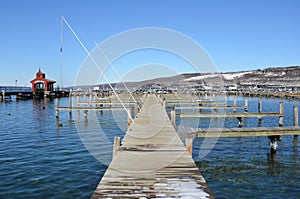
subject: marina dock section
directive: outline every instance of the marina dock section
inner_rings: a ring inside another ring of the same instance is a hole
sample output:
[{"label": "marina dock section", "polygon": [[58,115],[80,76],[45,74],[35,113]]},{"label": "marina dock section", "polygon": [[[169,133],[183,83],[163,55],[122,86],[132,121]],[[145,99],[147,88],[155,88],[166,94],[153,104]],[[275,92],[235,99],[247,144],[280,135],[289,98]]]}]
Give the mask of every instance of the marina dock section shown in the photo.
[{"label": "marina dock section", "polygon": [[205,179],[200,173],[187,148],[180,139],[167,115],[166,111],[157,97],[153,94],[148,94],[144,101],[140,111],[130,125],[121,145],[116,144],[115,147],[113,159],[91,198],[95,199],[98,198],[171,198],[185,197],[204,198],[214,198],[206,183]]}]

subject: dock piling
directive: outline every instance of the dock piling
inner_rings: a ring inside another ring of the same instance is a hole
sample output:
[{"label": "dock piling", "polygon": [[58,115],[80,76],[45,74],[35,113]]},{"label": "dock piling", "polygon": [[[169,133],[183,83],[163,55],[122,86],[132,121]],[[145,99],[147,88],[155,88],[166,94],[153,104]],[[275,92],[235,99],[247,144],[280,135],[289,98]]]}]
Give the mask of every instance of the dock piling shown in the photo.
[{"label": "dock piling", "polygon": [[113,151],[113,158],[114,158],[116,154],[119,149],[120,145],[120,137],[119,136],[115,136],[114,138]]},{"label": "dock piling", "polygon": [[283,120],[284,108],[283,110],[284,106],[284,104],[281,100],[280,105],[280,110],[279,123],[279,127],[282,127],[283,125]]},{"label": "dock piling", "polygon": [[[236,107],[236,97],[234,97],[233,102],[233,106]],[[236,113],[236,108],[235,109],[234,107],[233,112]]]},{"label": "dock piling", "polygon": [[[260,98],[258,102],[258,112],[261,113],[262,113],[262,99]],[[258,117],[258,122],[261,123],[262,121],[262,117]]]},{"label": "dock piling", "polygon": [[5,90],[2,90],[2,101],[5,102]]},{"label": "dock piling", "polygon": [[241,129],[242,125],[242,117],[237,117],[237,118],[239,122],[239,126]]},{"label": "dock piling", "polygon": [[244,112],[247,113],[248,111],[248,99],[245,99],[245,103],[244,107],[245,105]]},{"label": "dock piling", "polygon": [[132,112],[132,108],[128,108],[127,110],[128,120],[127,119],[128,126],[130,126],[132,122],[132,117],[131,116]]},{"label": "dock piling", "polygon": [[135,118],[138,113],[139,107],[137,102],[135,102],[134,107],[134,116]]},{"label": "dock piling", "polygon": [[88,110],[84,110],[84,117],[87,118],[88,114]]},{"label": "dock piling", "polygon": [[174,127],[176,126],[176,111],[173,109],[171,112],[171,122]]},{"label": "dock piling", "polygon": [[56,118],[59,118],[59,108],[58,110],[59,102],[57,97],[56,100]]},{"label": "dock piling", "polygon": [[71,116],[72,112],[72,95],[70,91],[69,98],[69,106],[70,108],[69,113]]},{"label": "dock piling", "polygon": [[[294,115],[293,120],[294,118],[294,126],[299,126],[298,115],[298,106],[294,106],[293,109]],[[294,144],[298,142],[298,135],[294,135]]]},{"label": "dock piling", "polygon": [[185,144],[188,151],[191,156],[192,156],[192,148],[193,138],[188,138],[190,137],[186,138],[185,139]]}]

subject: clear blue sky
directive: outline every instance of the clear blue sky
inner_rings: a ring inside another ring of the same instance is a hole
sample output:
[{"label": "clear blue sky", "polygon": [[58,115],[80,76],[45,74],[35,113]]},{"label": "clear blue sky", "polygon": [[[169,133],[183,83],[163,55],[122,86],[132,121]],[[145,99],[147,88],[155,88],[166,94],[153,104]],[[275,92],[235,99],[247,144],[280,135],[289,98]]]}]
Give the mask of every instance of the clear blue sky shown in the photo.
[{"label": "clear blue sky", "polygon": [[[173,29],[187,35],[199,43],[207,52],[214,61],[220,71],[233,71],[246,70],[276,66],[300,65],[300,18],[299,13],[300,1],[296,0],[204,0],[112,0],[106,1],[100,0],[0,0],[0,23],[1,27],[0,36],[0,52],[1,56],[0,63],[1,70],[0,77],[0,85],[14,85],[17,79],[19,85],[30,86],[30,81],[34,76],[40,66],[50,79],[60,80],[60,58],[59,54],[60,22],[60,16],[64,16],[71,25],[86,46],[89,51],[95,48],[95,41],[100,42],[116,34],[133,28],[150,27],[159,27]],[[73,35],[64,24],[63,29],[63,78],[64,86],[72,85],[82,62],[83,62],[87,55]],[[137,63],[130,63],[128,58],[121,71],[121,76],[135,67]],[[184,67],[176,66],[175,70],[179,73],[186,72],[195,72]],[[151,59],[151,54],[145,64],[152,62],[164,62],[163,60]],[[143,64],[142,60],[137,64]]]}]

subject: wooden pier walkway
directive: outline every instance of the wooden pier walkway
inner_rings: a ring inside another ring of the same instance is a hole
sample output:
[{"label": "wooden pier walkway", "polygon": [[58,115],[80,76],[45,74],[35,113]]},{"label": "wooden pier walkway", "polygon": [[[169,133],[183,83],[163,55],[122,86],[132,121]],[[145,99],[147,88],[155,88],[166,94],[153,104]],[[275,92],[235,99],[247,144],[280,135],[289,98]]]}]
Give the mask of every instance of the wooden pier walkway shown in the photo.
[{"label": "wooden pier walkway", "polygon": [[120,147],[116,152],[111,163],[96,189],[92,197],[93,199],[98,198],[180,198],[184,197],[191,198],[214,198],[208,187],[205,180],[198,170],[191,156],[179,137],[170,121],[164,108],[154,94],[149,94],[145,99],[141,110],[137,115],[129,127]]}]

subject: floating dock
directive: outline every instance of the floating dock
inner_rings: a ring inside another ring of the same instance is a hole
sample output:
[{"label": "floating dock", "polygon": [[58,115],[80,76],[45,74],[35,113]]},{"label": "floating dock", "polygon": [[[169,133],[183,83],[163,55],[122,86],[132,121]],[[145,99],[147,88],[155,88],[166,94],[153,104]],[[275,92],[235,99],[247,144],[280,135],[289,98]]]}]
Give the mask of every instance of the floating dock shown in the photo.
[{"label": "floating dock", "polygon": [[214,198],[203,177],[200,173],[188,150],[183,143],[177,134],[163,107],[158,98],[153,94],[149,94],[145,99],[140,112],[136,116],[130,125],[121,145],[115,149],[113,159],[91,198],[93,199],[100,198],[199,198]]}]

